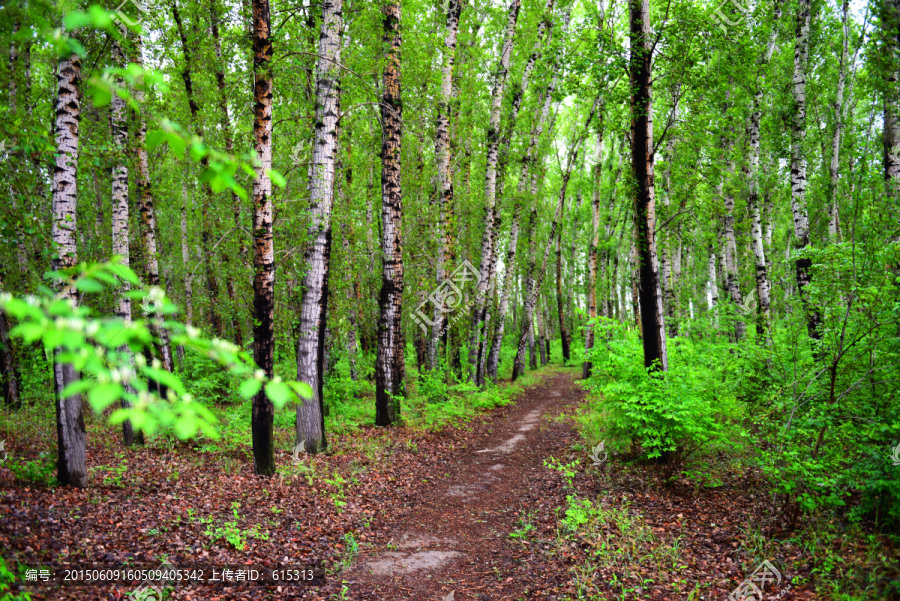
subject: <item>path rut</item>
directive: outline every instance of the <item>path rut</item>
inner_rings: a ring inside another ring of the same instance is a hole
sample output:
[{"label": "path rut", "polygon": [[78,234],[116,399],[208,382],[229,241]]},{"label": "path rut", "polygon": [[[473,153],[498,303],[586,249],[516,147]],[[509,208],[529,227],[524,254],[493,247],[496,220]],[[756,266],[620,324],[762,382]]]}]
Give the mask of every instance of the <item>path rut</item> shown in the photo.
[{"label": "path rut", "polygon": [[540,504],[545,489],[554,487],[554,482],[543,462],[550,455],[562,453],[571,442],[571,426],[550,420],[563,408],[581,399],[584,393],[574,382],[574,373],[554,373],[536,387],[528,389],[517,399],[514,407],[492,421],[490,430],[446,462],[429,483],[422,485],[412,493],[408,506],[385,525],[390,535],[388,541],[359,556],[355,564],[336,577],[347,585],[349,599],[410,600],[447,599],[451,592],[455,601],[471,599],[528,599],[529,582],[542,576],[537,557],[510,538],[509,534],[520,527],[519,517]]}]

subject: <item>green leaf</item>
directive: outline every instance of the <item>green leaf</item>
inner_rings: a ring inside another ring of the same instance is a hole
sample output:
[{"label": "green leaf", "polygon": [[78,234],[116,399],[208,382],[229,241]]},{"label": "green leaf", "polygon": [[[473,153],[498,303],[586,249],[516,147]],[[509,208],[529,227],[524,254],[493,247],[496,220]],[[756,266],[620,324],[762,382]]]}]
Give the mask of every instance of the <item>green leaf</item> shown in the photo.
[{"label": "green leaf", "polygon": [[78,290],[83,292],[92,293],[102,292],[104,289],[103,285],[95,279],[84,277],[86,278],[80,278],[76,280],[75,285]]},{"label": "green leaf", "polygon": [[124,390],[121,384],[111,382],[95,385],[88,393],[88,398],[91,405],[95,412],[99,413],[121,398]]},{"label": "green leaf", "polygon": [[171,389],[179,396],[186,394],[186,389],[178,377],[162,368],[155,368],[151,366],[146,366],[140,369],[142,373]]},{"label": "green leaf", "polygon": [[68,398],[82,393],[94,386],[95,382],[90,380],[82,379],[71,383],[64,387],[61,393],[61,398]]},{"label": "green leaf", "polygon": [[265,388],[265,392],[268,397],[277,408],[280,408],[287,404],[290,400],[291,394],[291,390],[284,382],[270,381]]},{"label": "green leaf", "polygon": [[148,131],[145,140],[145,145],[148,150],[156,148],[166,140],[166,134],[163,130],[157,129]]},{"label": "green leaf", "polygon": [[267,169],[266,172],[273,184],[283,189],[286,186],[287,182],[283,175],[275,169]]},{"label": "green leaf", "polygon": [[296,394],[302,398],[309,399],[313,398],[314,395],[311,387],[308,383],[296,381],[290,381],[289,384]]},{"label": "green leaf", "polygon": [[255,379],[248,379],[241,383],[239,390],[240,395],[247,399],[253,398],[258,393],[262,386],[262,382]]}]

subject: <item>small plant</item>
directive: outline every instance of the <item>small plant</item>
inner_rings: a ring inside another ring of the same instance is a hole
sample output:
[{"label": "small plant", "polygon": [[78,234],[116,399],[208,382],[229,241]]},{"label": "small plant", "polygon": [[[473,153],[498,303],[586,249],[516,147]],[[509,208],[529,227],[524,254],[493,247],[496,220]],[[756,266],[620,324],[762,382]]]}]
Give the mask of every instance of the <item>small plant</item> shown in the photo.
[{"label": "small plant", "polygon": [[568,488],[572,488],[574,479],[577,474],[577,468],[580,463],[580,460],[574,460],[567,464],[563,464],[553,456],[544,461],[544,466],[550,469],[560,472],[566,480]]},{"label": "small plant", "polygon": [[511,539],[526,540],[529,536],[531,532],[535,530],[535,527],[532,522],[533,513],[527,513],[519,517],[519,528],[508,535]]},{"label": "small plant", "polygon": [[342,570],[349,567],[358,554],[359,548],[358,542],[353,532],[348,532],[343,536],[344,544],[344,551],[340,562]]},{"label": "small plant", "polygon": [[46,452],[40,452],[38,459],[20,463],[10,463],[9,468],[18,479],[48,486],[53,486],[55,483],[55,465]]}]

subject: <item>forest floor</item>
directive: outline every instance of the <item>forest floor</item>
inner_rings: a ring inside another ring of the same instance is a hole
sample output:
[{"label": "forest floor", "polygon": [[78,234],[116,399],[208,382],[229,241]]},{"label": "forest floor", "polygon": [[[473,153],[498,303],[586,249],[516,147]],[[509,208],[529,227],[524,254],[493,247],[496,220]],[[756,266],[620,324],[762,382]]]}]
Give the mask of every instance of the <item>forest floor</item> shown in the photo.
[{"label": "forest floor", "polygon": [[[174,568],[225,568],[314,565],[325,570],[325,586],[247,584],[177,585],[170,599],[223,601],[245,599],[475,600],[582,599],[724,599],[756,568],[747,548],[749,524],[759,523],[768,508],[759,483],[743,474],[710,489],[679,482],[665,487],[653,466],[626,466],[613,458],[593,467],[570,418],[585,398],[574,369],[544,368],[541,380],[510,403],[464,424],[436,431],[365,427],[333,437],[329,454],[295,460],[288,452],[278,455],[279,475],[267,481],[253,476],[248,447],[228,455],[205,453],[201,445],[152,440],[146,447],[123,451],[112,428],[89,428],[89,465],[96,466],[90,489],[79,490],[24,484],[0,464],[0,548],[8,563],[61,570],[96,566],[156,568],[163,556]],[[136,583],[126,585],[28,586],[33,599],[132,599]],[[766,587],[766,598],[775,597],[791,580],[808,582],[808,564]],[[814,593],[795,584],[781,599],[814,599]],[[799,564],[786,546],[782,555],[769,558],[775,567]],[[53,436],[52,431],[22,433],[27,436]]]}]

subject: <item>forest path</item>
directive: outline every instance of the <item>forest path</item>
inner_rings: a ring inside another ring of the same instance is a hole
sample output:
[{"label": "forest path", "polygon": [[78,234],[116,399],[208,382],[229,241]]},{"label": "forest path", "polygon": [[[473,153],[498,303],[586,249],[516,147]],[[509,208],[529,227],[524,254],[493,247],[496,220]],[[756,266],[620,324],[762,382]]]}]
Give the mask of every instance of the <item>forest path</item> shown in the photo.
[{"label": "forest path", "polygon": [[541,553],[522,545],[508,535],[521,527],[519,517],[553,501],[550,489],[558,487],[558,478],[542,464],[547,457],[563,455],[572,443],[572,429],[568,423],[549,419],[584,396],[584,392],[575,382],[575,369],[552,374],[537,386],[524,390],[510,410],[490,419],[486,434],[473,438],[467,448],[443,462],[441,470],[411,492],[407,506],[399,510],[386,526],[391,540],[367,552],[361,552],[354,565],[334,578],[349,587],[348,596],[340,598],[383,600],[413,600],[528,599],[529,583],[543,578]]}]

